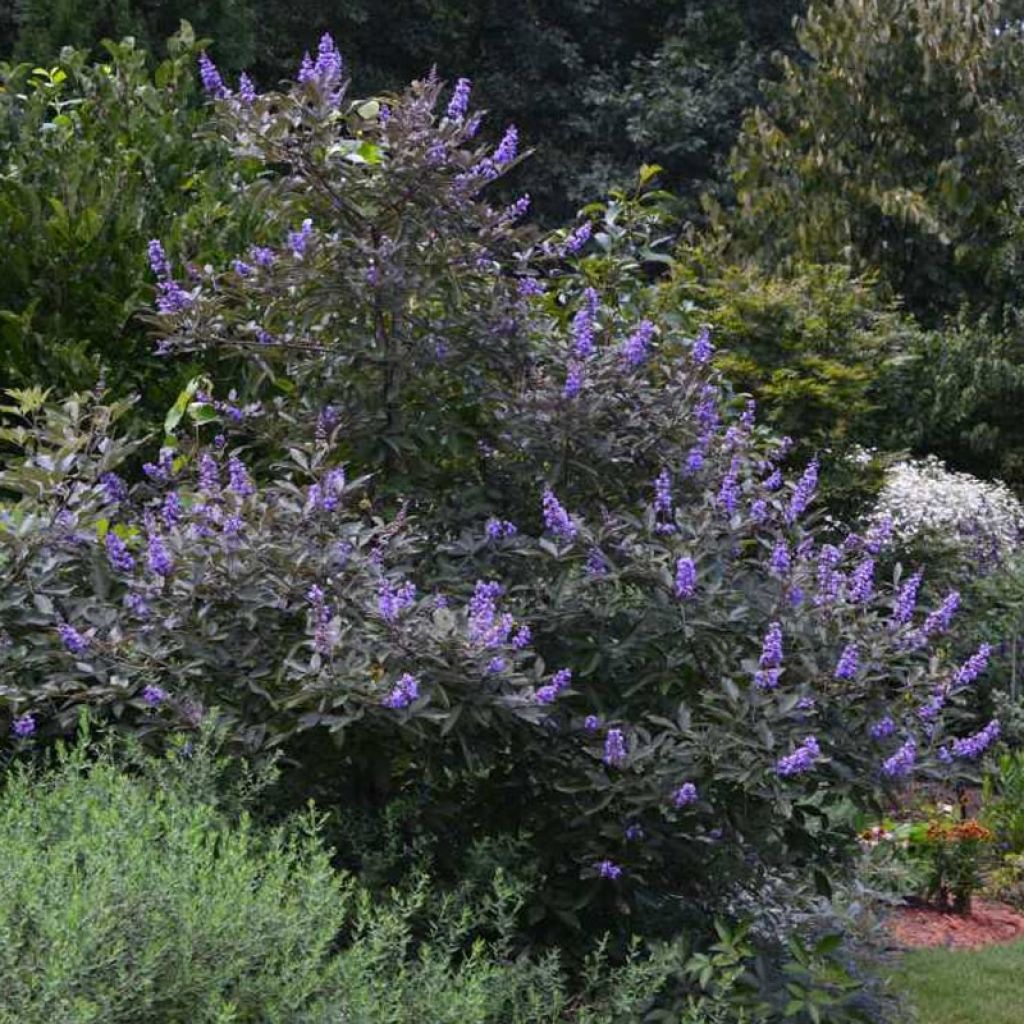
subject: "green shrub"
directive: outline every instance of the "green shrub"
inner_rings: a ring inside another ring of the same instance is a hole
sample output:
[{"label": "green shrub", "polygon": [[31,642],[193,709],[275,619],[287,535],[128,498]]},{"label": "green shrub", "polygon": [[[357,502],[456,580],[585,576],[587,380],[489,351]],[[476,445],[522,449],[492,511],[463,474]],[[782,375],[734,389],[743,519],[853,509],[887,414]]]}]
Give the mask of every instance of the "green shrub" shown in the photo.
[{"label": "green shrub", "polygon": [[636,945],[623,965],[611,968],[600,947],[592,956],[576,996],[570,998],[557,952],[533,961],[517,953],[515,931],[524,888],[498,870],[485,886],[438,894],[424,874],[415,874],[405,886],[378,897],[332,869],[313,810],[288,825],[270,831],[231,811],[246,799],[245,785],[224,788],[224,771],[204,741],[176,744],[163,762],[135,756],[127,766],[111,757],[109,746],[97,756],[84,743],[62,752],[49,770],[10,769],[0,796],[0,965],[5,977],[0,1019],[5,1024],[165,1023],[169,1021],[354,1024],[536,1024],[567,1021],[601,1024],[638,1019],[679,960],[671,946],[648,957]]}]

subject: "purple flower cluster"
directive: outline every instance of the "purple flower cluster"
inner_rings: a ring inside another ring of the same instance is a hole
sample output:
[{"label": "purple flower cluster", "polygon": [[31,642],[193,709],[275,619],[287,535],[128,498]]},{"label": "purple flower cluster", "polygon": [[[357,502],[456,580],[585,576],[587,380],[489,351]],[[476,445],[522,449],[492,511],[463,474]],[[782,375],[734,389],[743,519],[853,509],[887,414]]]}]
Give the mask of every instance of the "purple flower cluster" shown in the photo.
[{"label": "purple flower cluster", "polygon": [[126,574],[134,571],[135,561],[124,542],[118,535],[111,530],[107,534],[105,540],[105,546],[109,562],[115,570]]},{"label": "purple flower cluster", "polygon": [[791,567],[791,556],[789,546],[785,541],[780,539],[776,543],[772,551],[769,565],[771,573],[778,577],[783,577],[787,575]]},{"label": "purple flower cluster", "polygon": [[922,570],[918,570],[899,588],[894,603],[891,619],[892,626],[896,627],[908,623],[912,617],[916,606],[918,592],[922,581],[923,574]]},{"label": "purple flower cluster", "polygon": [[419,682],[417,678],[409,673],[404,673],[396,682],[389,694],[383,701],[383,706],[392,709],[402,709],[407,707],[419,698]]},{"label": "purple flower cluster", "polygon": [[869,731],[873,739],[878,740],[886,738],[894,733],[896,729],[895,723],[891,717],[887,716],[872,724]]},{"label": "purple flower cluster", "polygon": [[148,536],[147,555],[147,566],[152,573],[165,578],[170,576],[173,572],[173,560],[161,536],[157,534],[152,534]]},{"label": "purple flower cluster", "polygon": [[550,682],[536,690],[535,699],[538,703],[547,704],[552,703],[557,697],[561,693],[571,685],[572,673],[570,669],[562,669],[555,673]]},{"label": "purple flower cluster", "polygon": [[797,484],[791,496],[790,502],[785,514],[786,522],[791,525],[797,521],[804,513],[810,504],[816,491],[818,482],[818,462],[815,458],[809,463]]},{"label": "purple flower cluster", "polygon": [[592,732],[597,731],[601,726],[601,721],[599,717],[591,714],[584,719],[584,727],[587,731]]},{"label": "purple flower cluster", "polygon": [[837,680],[851,680],[855,678],[859,665],[858,647],[853,643],[848,643],[841,652],[834,675]]},{"label": "purple flower cluster", "polygon": [[200,490],[210,494],[217,492],[220,487],[219,467],[215,458],[209,452],[205,452],[200,456],[199,467],[199,477],[198,481]]},{"label": "purple flower cluster", "polygon": [[976,652],[962,665],[955,671],[952,684],[957,687],[961,687],[971,684],[986,668],[993,648],[987,643],[982,643]]},{"label": "purple flower cluster", "polygon": [[315,63],[308,53],[304,54],[297,77],[299,84],[315,83],[324,91],[329,102],[335,103],[339,97],[341,80],[343,75],[343,60],[330,34],[325,32],[319,41],[317,56]]},{"label": "purple flower cluster", "polygon": [[929,637],[936,633],[941,633],[948,629],[952,619],[959,606],[960,600],[959,592],[952,591],[947,594],[939,608],[928,615],[915,638],[915,643],[919,646],[924,644]]},{"label": "purple flower cluster", "polygon": [[182,514],[182,504],[180,498],[176,492],[171,491],[166,494],[161,507],[161,518],[166,528],[171,529],[178,523]]},{"label": "purple flower cluster", "polygon": [[676,808],[680,809],[696,802],[698,798],[698,794],[696,786],[691,782],[686,782],[673,793],[673,803]]},{"label": "purple flower cluster", "polygon": [[610,859],[605,859],[598,863],[597,870],[599,877],[611,880],[617,880],[623,875],[623,869]]},{"label": "purple flower cluster", "polygon": [[512,522],[494,517],[488,519],[485,525],[485,533],[489,540],[494,540],[509,539],[516,536],[518,532],[516,525]]},{"label": "purple flower cluster", "polygon": [[967,759],[976,759],[989,747],[998,740],[1000,733],[1000,723],[994,719],[980,731],[966,738],[954,740],[952,744],[952,752],[955,757]]},{"label": "purple flower cluster", "polygon": [[304,256],[313,233],[312,218],[307,218],[302,221],[300,228],[289,232],[287,236],[287,244],[293,254],[294,258],[299,259]]},{"label": "purple flower cluster", "polygon": [[677,559],[675,575],[675,593],[677,598],[681,600],[691,599],[695,595],[697,580],[697,574],[695,564],[692,558],[684,556]]},{"label": "purple flower cluster", "polygon": [[788,755],[783,756],[776,764],[775,771],[780,776],[789,776],[805,773],[811,769],[821,754],[819,744],[814,736],[807,736],[802,745]]},{"label": "purple flower cluster", "polygon": [[739,476],[740,462],[739,458],[734,456],[729,469],[723,477],[717,497],[718,504],[730,516],[735,513],[740,492],[738,477]]},{"label": "purple flower cluster", "polygon": [[585,222],[573,231],[569,235],[561,247],[561,256],[577,255],[591,238],[593,227],[591,222]]},{"label": "purple flower cluster", "polygon": [[[498,614],[497,602],[504,590],[498,582],[479,580],[476,584],[468,609],[468,631],[471,642],[478,646],[485,648],[497,647],[507,642],[515,624],[512,615],[507,613]],[[524,647],[529,641],[529,629],[524,627],[525,632]]]},{"label": "purple flower cluster", "polygon": [[700,330],[691,347],[691,355],[694,361],[699,364],[706,364],[713,358],[714,348],[710,339],[710,327],[704,326]]},{"label": "purple flower cluster", "polygon": [[542,498],[542,508],[545,528],[566,542],[571,542],[576,538],[578,531],[569,514],[549,487],[544,490]]},{"label": "purple flower cluster", "polygon": [[36,732],[37,726],[34,716],[30,712],[13,719],[11,727],[12,732],[16,738],[25,739],[31,736]]},{"label": "purple flower cluster", "polygon": [[242,103],[246,105],[251,105],[254,101],[257,95],[254,83],[247,73],[241,72],[239,79],[239,98]]},{"label": "purple flower cluster", "polygon": [[235,455],[231,455],[228,461],[229,489],[237,495],[243,497],[254,494],[256,489],[249,475],[245,464]]},{"label": "purple flower cluster", "polygon": [[165,690],[159,686],[154,684],[148,684],[142,691],[141,696],[143,701],[150,707],[156,707],[163,703],[167,698],[167,694]]},{"label": "purple flower cluster", "polygon": [[89,640],[68,623],[61,623],[57,628],[59,636],[68,652],[74,655],[80,655],[85,653],[88,649],[90,645]]},{"label": "purple flower cluster", "polygon": [[588,303],[578,310],[573,319],[572,327],[573,341],[573,352],[578,359],[584,360],[589,358],[594,353],[594,332],[593,315],[591,305]]},{"label": "purple flower cluster", "polygon": [[613,766],[621,766],[627,758],[627,751],[624,733],[618,728],[610,728],[607,733],[604,745],[603,760],[606,765]]},{"label": "purple flower cluster", "polygon": [[515,160],[518,152],[518,131],[514,125],[509,125],[493,155],[494,164],[500,168]]},{"label": "purple flower cluster", "polygon": [[331,616],[322,588],[314,583],[307,592],[307,599],[312,606],[314,633],[314,648],[316,652],[322,655],[329,653],[332,647],[329,629],[329,624]]},{"label": "purple flower cluster", "polygon": [[623,342],[620,351],[623,360],[629,367],[636,367],[645,361],[648,355],[650,345],[655,333],[655,326],[651,321],[644,319],[633,333]]},{"label": "purple flower cluster", "polygon": [[201,81],[204,91],[215,99],[225,98],[229,93],[218,70],[204,50],[199,56],[198,61]]},{"label": "purple flower cluster", "polygon": [[851,575],[848,588],[848,597],[852,603],[868,603],[874,595],[874,579],[875,563],[874,559],[869,557],[858,564]]},{"label": "purple flower cluster", "polygon": [[378,612],[387,623],[394,623],[402,613],[413,604],[416,598],[416,585],[410,581],[405,581],[395,588],[390,581],[385,579],[380,582],[378,596]]},{"label": "purple flower cluster", "polygon": [[771,623],[763,639],[761,654],[759,660],[759,667],[764,668],[777,668],[781,666],[783,659],[783,637],[781,624],[776,621]]},{"label": "purple flower cluster", "polygon": [[453,93],[446,110],[446,115],[449,120],[455,123],[462,123],[468,111],[472,85],[470,79],[462,77],[458,79],[454,88]]},{"label": "purple flower cluster", "polygon": [[671,515],[673,508],[672,485],[671,472],[664,467],[654,482],[655,495],[654,508],[656,512]]},{"label": "purple flower cluster", "polygon": [[888,546],[893,534],[894,522],[891,516],[886,514],[870,527],[866,536],[864,546],[868,554],[877,555]]},{"label": "purple flower cluster", "polygon": [[882,763],[882,773],[891,778],[902,778],[908,776],[913,770],[916,760],[917,747],[914,739],[910,738],[891,756]]},{"label": "purple flower cluster", "polygon": [[817,590],[816,601],[820,604],[830,604],[836,601],[843,581],[843,574],[836,569],[842,558],[842,552],[832,544],[823,544],[819,552],[817,571]]}]

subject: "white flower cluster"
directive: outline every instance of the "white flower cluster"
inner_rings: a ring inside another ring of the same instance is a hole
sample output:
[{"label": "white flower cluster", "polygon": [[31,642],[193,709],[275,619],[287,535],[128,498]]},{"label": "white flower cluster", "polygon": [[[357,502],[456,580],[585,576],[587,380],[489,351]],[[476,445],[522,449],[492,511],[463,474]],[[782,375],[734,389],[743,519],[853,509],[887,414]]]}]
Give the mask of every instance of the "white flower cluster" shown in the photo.
[{"label": "white flower cluster", "polygon": [[1024,508],[1004,483],[984,481],[965,473],[950,471],[938,458],[930,457],[922,460],[909,460],[895,464],[887,472],[871,521],[891,519],[894,539],[898,542],[936,542],[981,565],[1003,561],[1019,544],[1024,528]]}]

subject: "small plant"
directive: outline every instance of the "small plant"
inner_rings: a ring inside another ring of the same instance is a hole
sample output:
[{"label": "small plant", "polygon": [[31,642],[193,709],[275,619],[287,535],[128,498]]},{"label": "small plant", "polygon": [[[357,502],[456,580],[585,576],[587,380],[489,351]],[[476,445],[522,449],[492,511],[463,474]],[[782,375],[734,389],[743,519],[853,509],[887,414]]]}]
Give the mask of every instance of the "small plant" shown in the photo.
[{"label": "small plant", "polygon": [[1017,855],[1024,854],[1024,750],[1003,752],[998,759],[996,773],[987,775],[983,782],[983,814],[986,824],[991,828],[998,848],[1006,853]]},{"label": "small plant", "polygon": [[980,870],[984,844],[991,842],[993,833],[974,819],[956,822],[937,820],[915,826],[910,835],[911,850],[927,864],[927,874],[924,891],[924,897],[944,909],[951,909],[958,914],[970,914],[973,894],[981,887],[982,879]]}]

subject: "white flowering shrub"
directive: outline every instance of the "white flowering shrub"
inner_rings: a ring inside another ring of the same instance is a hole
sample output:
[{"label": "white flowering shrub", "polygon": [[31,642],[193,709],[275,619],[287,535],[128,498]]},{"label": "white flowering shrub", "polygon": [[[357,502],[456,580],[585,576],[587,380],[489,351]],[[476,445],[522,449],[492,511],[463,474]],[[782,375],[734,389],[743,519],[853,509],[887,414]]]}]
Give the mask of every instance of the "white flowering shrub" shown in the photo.
[{"label": "white flowering shrub", "polygon": [[938,458],[931,457],[921,460],[908,460],[895,464],[887,473],[873,516],[876,523],[891,519],[894,539],[900,544],[942,549],[963,565],[991,567],[1002,563],[1018,547],[1024,522],[1024,508],[1005,484],[997,481],[984,481],[968,474],[950,470]]}]

